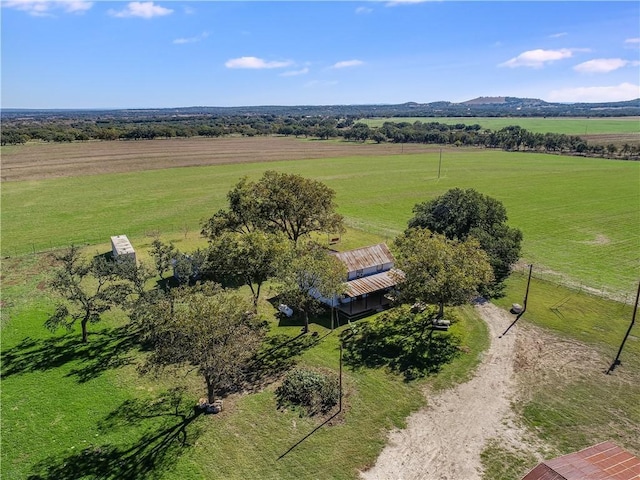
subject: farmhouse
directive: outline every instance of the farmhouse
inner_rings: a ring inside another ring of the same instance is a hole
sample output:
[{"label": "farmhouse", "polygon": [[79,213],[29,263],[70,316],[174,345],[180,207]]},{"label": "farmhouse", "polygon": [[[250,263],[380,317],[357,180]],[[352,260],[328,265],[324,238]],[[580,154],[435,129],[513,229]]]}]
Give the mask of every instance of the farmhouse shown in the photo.
[{"label": "farmhouse", "polygon": [[336,306],[344,313],[350,316],[364,313],[373,310],[380,310],[386,307],[391,301],[384,295],[395,287],[398,277],[402,275],[401,271],[394,268],[395,259],[385,243],[342,252],[331,253],[347,266],[348,274],[346,280],[347,288],[346,292],[341,298],[329,300],[323,299],[329,305]]},{"label": "farmhouse", "polygon": [[640,459],[629,452],[608,441],[587,448],[583,450],[546,461],[538,465],[523,478],[524,480],[631,480],[640,478]]},{"label": "farmhouse", "polygon": [[136,253],[129,240],[126,235],[111,236],[112,253],[114,260],[126,258],[131,258],[135,263],[136,259]]}]

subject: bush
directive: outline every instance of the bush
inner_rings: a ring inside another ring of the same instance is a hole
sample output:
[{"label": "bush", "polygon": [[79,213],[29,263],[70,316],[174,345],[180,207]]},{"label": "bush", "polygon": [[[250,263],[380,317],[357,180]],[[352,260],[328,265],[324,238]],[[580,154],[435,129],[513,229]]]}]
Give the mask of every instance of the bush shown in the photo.
[{"label": "bush", "polygon": [[287,405],[301,408],[301,412],[309,416],[313,416],[319,414],[326,414],[331,408],[337,404],[340,395],[338,378],[334,373],[298,368],[287,374],[281,386],[276,389],[276,396],[279,409]]}]

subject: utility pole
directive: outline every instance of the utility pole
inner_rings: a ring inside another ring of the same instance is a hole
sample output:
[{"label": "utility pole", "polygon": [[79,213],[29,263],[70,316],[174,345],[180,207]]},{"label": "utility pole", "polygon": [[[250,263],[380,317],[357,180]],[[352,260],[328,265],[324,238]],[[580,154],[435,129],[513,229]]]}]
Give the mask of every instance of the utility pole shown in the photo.
[{"label": "utility pole", "polygon": [[640,282],[638,288],[638,289],[633,310],[632,319],[624,338],[621,344],[615,359],[609,368],[606,372],[606,374],[610,374],[614,370],[616,366],[621,364],[620,357],[622,351],[627,339],[629,336],[633,326],[635,322],[639,299],[640,297]]},{"label": "utility pole", "polygon": [[442,149],[440,149],[439,163],[438,170],[438,177],[436,178],[440,179],[441,170],[442,154]]},{"label": "utility pole", "polygon": [[525,312],[527,307],[527,302],[532,271],[533,264],[529,264],[529,272],[527,285],[524,299],[523,304],[523,308],[521,312],[520,312],[512,323],[498,338],[502,338],[517,322]]},{"label": "utility pole", "polygon": [[340,346],[339,367],[339,408],[338,412],[342,412],[342,399],[343,395],[342,384],[342,378],[343,362],[342,357],[343,359],[343,347],[342,342],[340,342]]}]

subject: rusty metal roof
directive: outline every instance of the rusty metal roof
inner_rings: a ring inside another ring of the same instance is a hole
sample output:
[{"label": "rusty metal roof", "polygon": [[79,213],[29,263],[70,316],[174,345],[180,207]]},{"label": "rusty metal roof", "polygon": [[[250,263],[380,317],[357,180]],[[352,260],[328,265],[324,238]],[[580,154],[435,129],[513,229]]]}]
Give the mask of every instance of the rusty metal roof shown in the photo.
[{"label": "rusty metal roof", "polygon": [[387,263],[393,263],[395,260],[386,244],[382,243],[375,245],[342,252],[333,253],[335,256],[345,264],[349,272],[351,272]]},{"label": "rusty metal roof", "polygon": [[404,275],[402,271],[395,269],[394,269],[377,274],[371,275],[353,280],[346,283],[347,287],[346,295],[350,297],[356,297],[365,294],[367,294],[395,286],[399,277],[402,278]]},{"label": "rusty metal roof", "polygon": [[587,448],[578,452],[566,455],[541,463],[525,476],[522,480],[640,480],[640,459],[629,452],[608,441]]}]

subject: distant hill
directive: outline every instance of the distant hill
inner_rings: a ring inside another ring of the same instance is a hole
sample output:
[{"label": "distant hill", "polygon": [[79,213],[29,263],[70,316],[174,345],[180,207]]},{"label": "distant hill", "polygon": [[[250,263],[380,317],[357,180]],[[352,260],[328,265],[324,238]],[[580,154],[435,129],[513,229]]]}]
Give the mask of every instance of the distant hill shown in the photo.
[{"label": "distant hill", "polygon": [[539,99],[510,97],[477,97],[477,98],[460,103],[460,105],[474,106],[477,105],[495,105],[497,104],[502,105],[506,104],[523,106],[544,105],[549,105],[549,103]]},{"label": "distant hill", "polygon": [[2,121],[19,119],[23,120],[89,118],[109,119],[114,118],[131,120],[209,116],[256,116],[267,115],[305,117],[320,116],[361,118],[382,117],[451,117],[520,116],[543,117],[584,116],[640,116],[640,99],[621,102],[591,103],[550,103],[539,99],[495,96],[497,97],[480,97],[459,103],[444,101],[426,103],[410,102],[399,104],[340,105],[258,106],[220,107],[204,106],[150,109],[88,110],[60,110],[1,109]]}]

